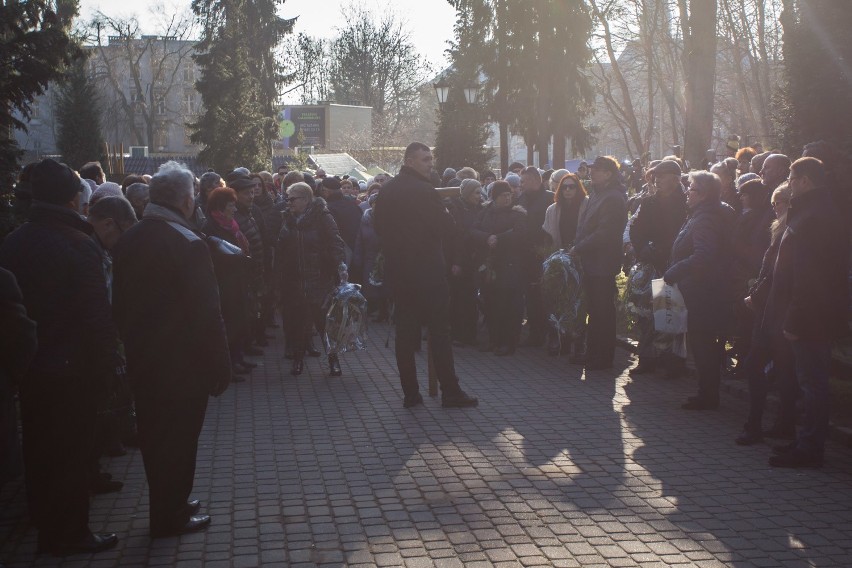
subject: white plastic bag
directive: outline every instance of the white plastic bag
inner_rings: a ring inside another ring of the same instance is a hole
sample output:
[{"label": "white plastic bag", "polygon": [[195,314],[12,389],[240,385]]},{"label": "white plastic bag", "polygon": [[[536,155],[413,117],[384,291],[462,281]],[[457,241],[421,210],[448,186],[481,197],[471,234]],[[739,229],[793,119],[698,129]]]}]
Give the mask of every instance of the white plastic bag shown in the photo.
[{"label": "white plastic bag", "polygon": [[654,279],[652,283],[652,301],[655,331],[673,334],[687,333],[687,310],[681,293],[676,285],[667,285],[663,279]]}]

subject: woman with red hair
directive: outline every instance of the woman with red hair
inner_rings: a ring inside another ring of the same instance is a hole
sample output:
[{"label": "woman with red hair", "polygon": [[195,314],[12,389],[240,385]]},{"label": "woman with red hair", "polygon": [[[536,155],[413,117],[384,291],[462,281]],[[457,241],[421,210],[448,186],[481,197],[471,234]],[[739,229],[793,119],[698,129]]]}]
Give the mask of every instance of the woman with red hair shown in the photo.
[{"label": "woman with red hair", "polygon": [[[555,249],[569,249],[573,246],[576,236],[578,222],[589,201],[588,194],[580,178],[575,174],[569,172],[561,177],[554,192],[554,203],[549,206],[545,214],[545,218],[542,228],[550,237]],[[552,356],[558,355],[560,351],[560,342],[556,330],[549,330],[548,353]],[[583,351],[582,347],[583,341],[581,336],[574,343],[574,350],[578,353]],[[570,354],[570,343],[568,348],[565,352]]]}]

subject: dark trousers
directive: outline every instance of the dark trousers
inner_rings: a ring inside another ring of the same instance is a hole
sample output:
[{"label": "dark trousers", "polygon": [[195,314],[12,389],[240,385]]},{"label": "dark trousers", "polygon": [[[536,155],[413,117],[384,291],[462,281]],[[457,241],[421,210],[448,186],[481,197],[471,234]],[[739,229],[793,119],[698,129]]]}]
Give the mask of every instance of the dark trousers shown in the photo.
[{"label": "dark trousers", "polygon": [[136,402],[139,444],[149,486],[150,528],[152,533],[172,530],[185,524],[190,519],[187,504],[194,482],[198,439],[203,425],[208,396],[177,400],[164,397],[151,397],[138,392]]},{"label": "dark trousers", "polygon": [[616,308],[615,301],[617,293],[614,276],[582,275],[583,290],[585,295],[588,314],[587,343],[587,361],[591,363],[611,365],[614,358],[616,342]]},{"label": "dark trousers", "polygon": [[772,362],[772,375],[780,396],[781,406],[779,415],[776,422],[778,426],[792,430],[795,426],[795,406],[799,389],[796,381],[795,362],[791,346],[781,333],[769,334],[758,331],[753,336],[750,349],[745,361],[745,368],[748,374],[750,402],[749,416],[745,428],[752,432],[760,433],[762,429],[762,420],[770,382],[765,371],[767,365]]},{"label": "dark trousers", "polygon": [[698,397],[701,401],[711,404],[718,404],[721,372],[721,366],[723,355],[724,341],[718,333],[713,332],[688,330],[687,337],[689,348],[692,352],[698,378]]},{"label": "dark trousers", "polygon": [[654,344],[655,330],[655,326],[653,317],[637,317],[636,324],[639,332],[638,347],[638,355],[641,361],[653,364],[656,360],[658,353]]},{"label": "dark trousers", "polygon": [[515,348],[519,340],[523,315],[523,303],[522,290],[510,287],[492,286],[485,288],[485,301],[489,334],[489,344],[495,347],[504,347]]},{"label": "dark trousers", "polygon": [[467,344],[475,344],[477,340],[477,327],[479,315],[477,304],[477,289],[473,273],[452,277],[450,281],[451,301],[451,322],[452,338]]},{"label": "dark trousers", "polygon": [[308,302],[302,302],[287,307],[285,314],[285,325],[287,346],[292,349],[294,359],[299,360],[303,359],[307,346],[315,328],[322,338],[325,328],[325,312],[319,304]]},{"label": "dark trousers", "polygon": [[395,312],[396,330],[395,353],[403,392],[405,396],[415,397],[419,390],[414,353],[419,349],[422,339],[422,328],[426,325],[430,338],[434,365],[443,396],[453,396],[460,391],[454,367],[454,361],[450,336],[449,311],[449,290],[447,286],[423,290],[407,290],[395,298]]},{"label": "dark trousers", "polygon": [[[66,388],[52,388],[47,392],[28,392],[26,388],[21,392],[21,408],[23,453],[27,496],[31,517],[39,532],[38,541],[40,549],[61,548],[86,538],[89,534],[89,492],[88,485],[90,457],[94,440],[96,409],[94,398]],[[56,380],[79,389],[82,381],[62,377]],[[35,380],[32,376],[26,380]]]},{"label": "dark trousers", "polygon": [[[542,298],[541,287],[541,279],[540,274],[538,280],[525,283],[524,296],[529,337],[535,339],[544,339],[548,328],[544,305]],[[538,267],[542,266],[539,262]]]},{"label": "dark trousers", "polygon": [[796,448],[810,455],[822,457],[825,443],[829,432],[829,410],[830,404],[829,375],[831,359],[831,343],[827,341],[798,340],[791,343],[795,362],[796,375],[802,394],[803,417],[796,441]]}]

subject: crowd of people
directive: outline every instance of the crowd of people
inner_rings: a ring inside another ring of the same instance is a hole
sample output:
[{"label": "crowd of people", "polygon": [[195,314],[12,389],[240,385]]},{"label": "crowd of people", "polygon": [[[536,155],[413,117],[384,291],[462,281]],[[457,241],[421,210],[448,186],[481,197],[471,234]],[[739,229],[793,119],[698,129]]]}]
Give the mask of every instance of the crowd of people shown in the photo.
[{"label": "crowd of people", "polygon": [[[437,174],[429,146],[412,142],[395,177],[383,173],[365,182],[315,171],[252,172],[244,168],[195,176],[181,164],[168,161],[154,176],[129,176],[120,184],[108,182],[98,162],[76,171],[49,158],[24,167],[15,194],[30,219],[0,243],[0,283],[4,306],[4,340],[17,347],[2,371],[3,477],[19,475],[14,395],[19,395],[27,498],[41,551],[60,555],[104,550],[116,544],[116,534],[93,534],[88,527],[88,493],[121,490],[121,483],[98,468],[101,455],[120,455],[127,444],[140,446],[150,490],[150,534],[156,538],[204,529],[211,521],[191,495],[197,445],[209,396],[218,396],[233,382],[245,382],[270,339],[269,329],[283,325],[291,376],[302,375],[309,357],[321,357],[328,298],[342,281],[358,282],[376,321],[392,321],[396,328],[395,350],[405,409],[422,404],[415,361],[426,327],[444,407],[474,407],[479,400],[463,391],[455,372],[453,346],[472,346],[498,357],[512,356],[519,346],[542,348],[551,356],[568,355],[568,364],[604,373],[613,368],[616,347],[617,277],[639,263],[681,291],[688,311],[687,341],[698,379],[698,393],[682,405],[687,410],[718,409],[721,373],[735,361],[733,372],[749,380],[751,408],[738,444],[751,445],[771,436],[790,439],[769,462],[775,467],[821,466],[828,429],[828,384],[831,343],[849,331],[849,195],[841,187],[831,147],[821,142],[807,145],[800,159],[744,147],[728,159],[690,171],[677,155],[624,169],[613,157],[600,156],[573,172],[513,164],[503,176],[466,167]],[[556,324],[543,291],[543,262],[559,250],[578,268],[584,310],[570,335]],[[670,379],[685,374],[685,353],[660,347],[653,317],[637,318],[639,362],[629,373],[635,378],[661,370]],[[782,405],[775,425],[764,431],[762,418],[770,384],[776,384]],[[332,352],[325,358],[329,377],[343,376],[339,358]]]}]

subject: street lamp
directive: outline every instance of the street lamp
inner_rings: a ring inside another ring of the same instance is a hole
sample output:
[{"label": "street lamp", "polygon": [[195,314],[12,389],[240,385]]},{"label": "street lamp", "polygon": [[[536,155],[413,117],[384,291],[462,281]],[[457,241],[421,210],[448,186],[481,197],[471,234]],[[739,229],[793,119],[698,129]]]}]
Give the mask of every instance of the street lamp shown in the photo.
[{"label": "street lamp", "polygon": [[479,88],[475,86],[469,86],[464,88],[464,92],[465,98],[468,104],[473,104],[477,101],[478,97]]},{"label": "street lamp", "polygon": [[437,82],[433,84],[434,89],[435,89],[439,105],[442,106],[447,100],[449,89],[449,83],[442,77]]}]

